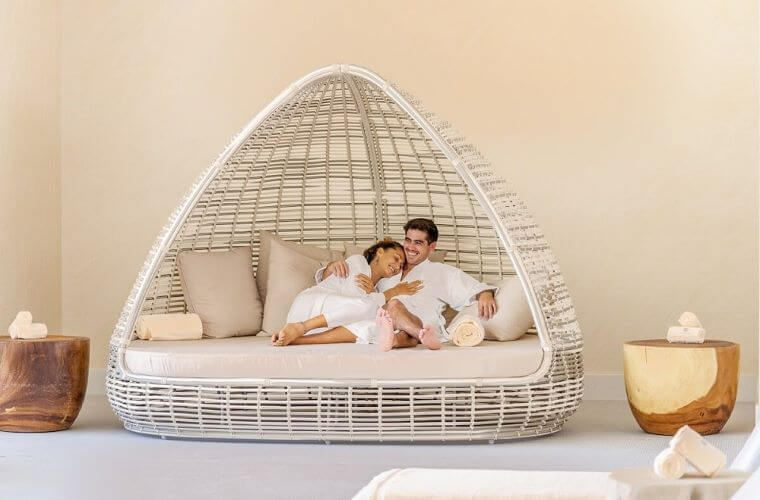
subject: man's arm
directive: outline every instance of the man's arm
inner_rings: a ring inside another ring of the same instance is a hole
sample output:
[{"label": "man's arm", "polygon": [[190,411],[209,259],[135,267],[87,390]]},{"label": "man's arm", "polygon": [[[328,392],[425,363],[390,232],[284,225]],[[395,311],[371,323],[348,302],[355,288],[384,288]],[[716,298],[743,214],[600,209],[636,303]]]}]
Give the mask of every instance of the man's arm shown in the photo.
[{"label": "man's arm", "polygon": [[452,266],[448,266],[446,277],[448,281],[448,297],[443,299],[454,309],[459,310],[473,302],[476,298],[478,302],[478,309],[480,317],[484,319],[490,319],[496,311],[495,295],[496,287],[479,282],[466,273]]}]

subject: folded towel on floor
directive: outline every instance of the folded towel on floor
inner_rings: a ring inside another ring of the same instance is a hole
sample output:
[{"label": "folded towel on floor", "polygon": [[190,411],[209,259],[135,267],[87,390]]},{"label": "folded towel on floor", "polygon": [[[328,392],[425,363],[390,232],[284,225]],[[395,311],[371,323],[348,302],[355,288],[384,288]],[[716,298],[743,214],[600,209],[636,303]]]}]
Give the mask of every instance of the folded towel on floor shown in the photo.
[{"label": "folded towel on floor", "polygon": [[673,326],[668,329],[666,337],[667,341],[671,343],[703,343],[705,339],[705,331],[703,328],[695,327]]},{"label": "folded towel on floor", "polygon": [[727,457],[723,452],[706,441],[702,436],[687,425],[683,425],[676,433],[670,441],[670,447],[681,455],[699,472],[705,476],[711,477],[717,474],[726,465]]},{"label": "folded towel on floor", "polygon": [[654,461],[654,472],[660,477],[667,479],[677,479],[683,476],[685,467],[686,466],[685,459],[677,452],[670,448],[667,448],[657,455]]},{"label": "folded towel on floor", "polygon": [[168,314],[141,315],[138,319],[136,325],[136,331],[138,338],[145,340],[197,340],[202,338],[203,329],[199,315],[193,313],[189,314],[175,313]]},{"label": "folded towel on floor", "polygon": [[476,346],[484,340],[485,332],[483,325],[479,319],[468,315],[459,315],[447,329],[453,343],[458,346],[463,347],[471,347]]}]

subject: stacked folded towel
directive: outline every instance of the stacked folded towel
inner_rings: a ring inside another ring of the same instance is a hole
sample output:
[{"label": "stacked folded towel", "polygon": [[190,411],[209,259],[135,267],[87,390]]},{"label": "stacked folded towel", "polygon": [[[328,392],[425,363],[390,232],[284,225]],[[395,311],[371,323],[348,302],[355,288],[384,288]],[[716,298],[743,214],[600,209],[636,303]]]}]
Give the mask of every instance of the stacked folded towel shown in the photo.
[{"label": "stacked folded towel", "polygon": [[141,315],[138,319],[136,325],[136,333],[138,338],[145,340],[197,340],[202,338],[202,324],[200,318],[197,314],[189,314],[175,313],[168,314]]},{"label": "stacked folded towel", "polygon": [[726,455],[721,451],[707,442],[702,436],[687,425],[679,429],[669,443],[669,446],[654,459],[654,471],[658,476],[668,479],[677,479],[683,476],[687,462],[692,465],[698,474],[707,477],[714,477],[726,465]]},{"label": "stacked folded towel", "polygon": [[473,347],[478,345],[484,340],[485,332],[483,325],[479,319],[468,315],[459,315],[456,320],[451,323],[447,329],[453,343],[458,346],[463,347]]},{"label": "stacked folded towel", "polygon": [[33,317],[29,311],[20,311],[8,328],[8,332],[12,339],[39,339],[47,337],[48,333],[46,324],[42,323],[32,323]]},{"label": "stacked folded towel", "polygon": [[703,343],[705,339],[705,331],[696,315],[687,311],[682,314],[679,318],[679,326],[673,326],[669,328],[666,337],[669,343]]}]

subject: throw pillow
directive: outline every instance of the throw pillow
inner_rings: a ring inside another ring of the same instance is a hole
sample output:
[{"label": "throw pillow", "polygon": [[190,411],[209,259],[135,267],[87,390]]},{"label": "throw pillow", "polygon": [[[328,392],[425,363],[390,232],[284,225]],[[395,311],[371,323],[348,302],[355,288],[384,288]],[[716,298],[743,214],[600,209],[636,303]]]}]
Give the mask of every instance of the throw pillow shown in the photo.
[{"label": "throw pillow", "polygon": [[237,247],[228,251],[210,252],[186,251],[180,252],[178,256],[179,274],[189,312],[198,314],[202,322],[204,337],[221,338],[257,334],[261,328],[263,307],[259,296],[252,269],[251,247]]},{"label": "throw pillow", "polygon": [[270,246],[269,265],[267,291],[267,298],[265,302],[262,329],[269,334],[275,334],[285,325],[290,307],[298,294],[302,291],[315,285],[314,275],[325,262],[308,257],[295,248],[278,239],[271,239]]},{"label": "throw pillow", "polygon": [[[265,303],[267,302],[268,286],[271,250],[271,243],[274,241],[278,242],[280,246],[293,250],[299,254],[314,260],[327,262],[343,258],[343,252],[326,249],[310,245],[306,245],[284,240],[272,233],[262,230],[260,233],[260,245],[258,266],[256,274],[256,281],[261,299]],[[312,285],[314,284],[312,273]]]}]

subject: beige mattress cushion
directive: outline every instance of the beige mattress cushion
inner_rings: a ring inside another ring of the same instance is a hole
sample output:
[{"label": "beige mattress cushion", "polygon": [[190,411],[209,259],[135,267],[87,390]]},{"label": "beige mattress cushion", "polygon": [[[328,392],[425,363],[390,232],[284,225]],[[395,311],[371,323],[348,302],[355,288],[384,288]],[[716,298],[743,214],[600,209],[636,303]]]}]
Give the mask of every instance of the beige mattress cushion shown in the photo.
[{"label": "beige mattress cushion", "polygon": [[536,335],[527,335],[512,342],[485,341],[477,347],[465,348],[446,344],[440,351],[431,351],[421,346],[381,353],[375,345],[337,344],[272,347],[268,336],[240,337],[235,338],[153,342],[137,340],[130,343],[125,356],[127,368],[134,373],[165,377],[264,378],[381,379],[497,378],[529,375],[538,369],[544,356]]}]

